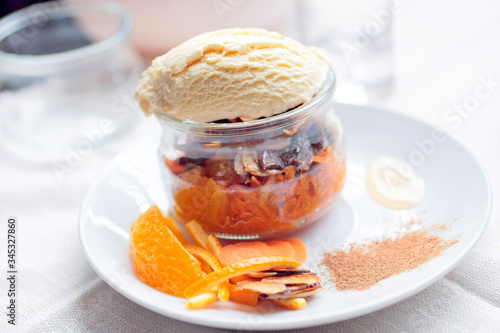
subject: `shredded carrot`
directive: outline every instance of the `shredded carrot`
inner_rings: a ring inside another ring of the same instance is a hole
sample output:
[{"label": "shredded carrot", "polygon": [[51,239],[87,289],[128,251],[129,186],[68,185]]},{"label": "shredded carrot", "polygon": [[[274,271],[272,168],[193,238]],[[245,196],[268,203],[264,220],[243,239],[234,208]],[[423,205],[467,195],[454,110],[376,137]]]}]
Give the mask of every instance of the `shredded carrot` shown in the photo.
[{"label": "shredded carrot", "polygon": [[203,175],[201,168],[193,168],[182,173],[178,177],[174,185],[174,197],[176,204],[176,211],[184,221],[197,220],[206,232],[212,232],[236,234],[265,234],[274,236],[286,233],[295,229],[298,222],[303,221],[313,221],[320,216],[343,185],[345,177],[345,162],[344,157],[333,153],[333,148],[329,147],[320,151],[313,159],[315,163],[308,172],[297,174],[292,166],[288,166],[283,172],[264,178],[251,177],[248,185],[235,185],[220,183]]}]

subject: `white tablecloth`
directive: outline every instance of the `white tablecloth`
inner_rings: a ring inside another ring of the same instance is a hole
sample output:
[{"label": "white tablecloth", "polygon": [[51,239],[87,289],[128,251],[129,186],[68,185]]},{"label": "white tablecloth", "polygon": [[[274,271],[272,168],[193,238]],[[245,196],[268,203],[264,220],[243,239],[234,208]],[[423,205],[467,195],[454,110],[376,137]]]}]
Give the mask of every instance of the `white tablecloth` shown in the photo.
[{"label": "white tablecloth", "polygon": [[[98,147],[59,182],[50,163],[28,162],[0,149],[0,217],[1,253],[6,249],[6,216],[16,216],[18,220],[18,313],[16,331],[23,332],[217,332],[221,330],[200,327],[162,316],[133,303],[115,291],[99,278],[86,261],[78,240],[77,221],[79,207],[89,185],[116,153],[159,128],[154,119],[142,119],[132,133]],[[474,95],[476,87],[484,80],[500,81],[500,7],[496,1],[435,1],[407,1],[403,12],[395,18],[395,62],[396,83],[394,92],[379,103],[408,114],[416,115],[448,130],[474,152],[489,174],[495,197],[500,189],[500,83],[493,86],[490,95],[479,103],[478,107],[456,127],[444,117],[450,108]],[[355,319],[308,329],[312,332],[491,332],[500,330],[500,204],[497,198],[494,203],[492,218],[482,239],[458,267],[441,280],[413,297],[390,307]],[[0,301],[4,314],[6,304],[6,278],[1,278]],[[12,327],[6,323],[6,318],[3,314],[0,318],[0,331],[11,331]],[[0,267],[6,271],[6,260],[2,259]]]}]

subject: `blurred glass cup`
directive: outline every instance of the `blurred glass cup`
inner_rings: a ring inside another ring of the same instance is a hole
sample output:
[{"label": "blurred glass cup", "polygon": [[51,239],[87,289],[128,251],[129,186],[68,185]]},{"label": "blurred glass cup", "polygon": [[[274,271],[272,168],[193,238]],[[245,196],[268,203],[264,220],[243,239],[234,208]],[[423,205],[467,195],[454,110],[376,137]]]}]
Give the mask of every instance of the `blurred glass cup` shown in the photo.
[{"label": "blurred glass cup", "polygon": [[333,0],[329,1],[319,0],[313,0],[302,3],[307,21],[305,38],[307,43],[325,48],[330,54],[333,67],[339,79],[337,94],[337,100],[352,102],[367,102],[367,93],[373,96],[380,95],[389,91],[393,81],[393,18],[401,11],[401,3],[396,0],[373,0],[369,1],[355,0],[345,1]]},{"label": "blurred glass cup", "polygon": [[[141,1],[133,0],[114,0],[126,8],[134,17],[136,23],[132,37],[132,41],[143,57],[148,60],[165,53],[173,47],[195,36],[205,32],[234,27],[258,27],[279,32],[293,38],[298,38],[298,29],[295,16],[296,12],[296,1],[284,0],[210,0],[191,0],[187,1],[173,0],[145,0]],[[87,2],[93,0],[69,0],[76,2]]]},{"label": "blurred glass cup", "polygon": [[133,25],[130,15],[121,7],[112,3],[72,4],[53,1],[34,5],[6,16],[0,20],[0,127],[3,144],[21,153],[27,153],[32,158],[63,157],[72,151],[85,156],[105,140],[131,125],[137,114],[131,93],[141,74],[142,63],[129,46],[128,41]]}]

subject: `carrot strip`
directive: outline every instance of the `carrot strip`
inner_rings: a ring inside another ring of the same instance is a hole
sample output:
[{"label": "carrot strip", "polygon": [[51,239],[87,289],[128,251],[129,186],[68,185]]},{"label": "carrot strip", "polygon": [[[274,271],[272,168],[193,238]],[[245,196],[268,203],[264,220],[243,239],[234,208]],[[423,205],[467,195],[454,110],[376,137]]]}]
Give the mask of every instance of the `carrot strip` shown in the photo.
[{"label": "carrot strip", "polygon": [[248,305],[253,306],[257,305],[259,299],[259,295],[257,292],[247,289],[241,288],[233,284],[229,284],[230,294],[229,300],[234,302]]},{"label": "carrot strip", "polygon": [[289,257],[302,264],[307,260],[307,248],[301,240],[297,238],[292,238],[288,239],[278,239],[264,242],[260,241],[240,242],[228,245],[224,247],[220,250],[218,258],[222,266],[227,266],[246,259],[264,257],[274,255]]}]

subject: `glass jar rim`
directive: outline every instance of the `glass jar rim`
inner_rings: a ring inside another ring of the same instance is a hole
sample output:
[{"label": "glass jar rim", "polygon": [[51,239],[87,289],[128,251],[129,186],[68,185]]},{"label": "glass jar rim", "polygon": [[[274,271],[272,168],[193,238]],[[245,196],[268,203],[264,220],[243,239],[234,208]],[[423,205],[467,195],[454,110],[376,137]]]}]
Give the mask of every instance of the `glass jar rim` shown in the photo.
[{"label": "glass jar rim", "polygon": [[46,19],[46,22],[56,19],[72,17],[79,13],[86,12],[92,12],[106,14],[119,20],[118,26],[117,30],[103,40],[70,50],[47,54],[36,55],[11,53],[0,50],[0,70],[7,72],[12,72],[17,74],[24,73],[35,76],[37,72],[44,72],[44,67],[54,65],[61,68],[65,65],[74,63],[80,60],[87,60],[99,55],[100,57],[124,42],[129,38],[133,27],[133,17],[121,6],[111,2],[85,4],[54,1],[50,1],[32,5],[12,13],[0,19],[0,41],[5,40],[14,33],[20,30],[33,26],[37,27],[33,19],[40,15],[50,16],[51,11],[53,16]]},{"label": "glass jar rim", "polygon": [[154,114],[165,127],[185,132],[206,136],[240,136],[258,133],[261,131],[274,130],[296,124],[306,119],[332,98],[336,87],[336,77],[333,69],[329,67],[324,83],[316,95],[309,101],[291,110],[269,117],[246,122],[230,123],[203,123],[179,118],[167,113],[160,113]]}]

